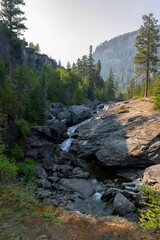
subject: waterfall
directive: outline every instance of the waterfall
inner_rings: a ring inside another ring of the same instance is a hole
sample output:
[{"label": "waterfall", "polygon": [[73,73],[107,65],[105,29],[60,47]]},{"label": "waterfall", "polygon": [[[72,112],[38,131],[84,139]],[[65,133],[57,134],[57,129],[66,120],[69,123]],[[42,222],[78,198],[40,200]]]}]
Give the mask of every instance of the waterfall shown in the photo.
[{"label": "waterfall", "polygon": [[91,121],[94,117],[92,117],[90,118],[85,120],[80,123],[77,124],[71,127],[69,127],[67,133],[69,138],[64,141],[60,144],[59,145],[61,150],[66,151],[68,152],[70,147],[73,140],[73,139],[72,137],[74,132],[80,127],[86,124]]}]

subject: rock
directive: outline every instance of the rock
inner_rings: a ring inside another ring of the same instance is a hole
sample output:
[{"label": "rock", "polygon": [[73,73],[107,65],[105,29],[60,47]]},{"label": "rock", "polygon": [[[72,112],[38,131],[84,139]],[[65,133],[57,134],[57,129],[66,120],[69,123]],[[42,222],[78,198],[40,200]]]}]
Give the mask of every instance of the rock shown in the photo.
[{"label": "rock", "polygon": [[74,168],[72,172],[74,177],[77,178],[88,178],[89,177],[89,173],[87,172],[83,172],[80,167],[75,167],[77,168]]},{"label": "rock", "polygon": [[52,141],[56,143],[60,143],[61,139],[62,141],[61,136],[62,134],[67,131],[66,124],[66,122],[64,121],[59,122],[61,121],[58,122],[51,125],[53,126],[35,126],[31,128],[36,131],[40,134],[50,139],[52,139]]},{"label": "rock", "polygon": [[135,100],[124,103],[125,107],[128,111],[118,115],[119,109],[116,104],[111,104],[108,108],[105,106],[92,121],[83,126],[78,129],[78,134],[77,139],[72,142],[71,151],[79,156],[80,158],[97,161],[98,163],[108,167],[128,167],[145,168],[151,165],[160,163],[160,137],[159,133],[160,125],[160,119],[158,116],[158,111],[154,110],[151,102],[147,101],[143,101],[139,100]]},{"label": "rock", "polygon": [[67,110],[69,109],[65,110],[57,114],[58,121],[59,120],[61,121],[64,120],[67,122],[65,123],[69,125],[70,123],[71,125],[71,115],[69,110]]},{"label": "rock", "polygon": [[48,180],[51,184],[53,183],[55,183],[60,180],[59,179],[58,177],[50,176],[49,175]]},{"label": "rock", "polygon": [[39,158],[38,157],[38,149],[34,148],[29,148],[31,149],[26,150],[25,154],[26,156],[27,157],[35,159]]},{"label": "rock", "polygon": [[132,203],[124,196],[120,193],[117,193],[114,199],[113,206],[113,210],[114,214],[119,214],[123,216],[124,216],[129,213],[136,211],[136,208],[133,203]]},{"label": "rock", "polygon": [[86,198],[92,195],[94,191],[94,190],[90,181],[89,180],[81,179],[61,179],[60,182],[61,185],[64,186],[69,189],[79,193]]},{"label": "rock", "polygon": [[143,180],[143,183],[148,183],[152,185],[157,186],[160,190],[160,164],[156,164],[158,165],[154,165],[145,169],[143,178],[142,182]]},{"label": "rock", "polygon": [[50,156],[48,153],[48,157],[47,155],[45,159],[43,159],[43,167],[47,170],[52,170],[53,168],[53,156]]},{"label": "rock", "polygon": [[46,190],[39,188],[36,193],[37,197],[41,199],[43,199],[51,196],[52,194],[53,193],[49,190]]},{"label": "rock", "polygon": [[46,180],[41,178],[42,179],[38,179],[37,182],[37,186],[42,188],[47,189],[51,188],[51,183],[50,182]]},{"label": "rock", "polygon": [[40,144],[39,145],[39,154],[41,158],[41,159],[46,158],[50,155],[51,156],[53,156],[53,152],[55,148],[55,145],[52,143],[46,141]]},{"label": "rock", "polygon": [[133,200],[135,199],[136,193],[134,191],[128,190],[124,190],[117,188],[109,188],[108,190],[104,192],[101,198],[103,201],[109,201],[114,198],[117,194],[118,193],[124,194],[122,195],[124,196],[128,199]]},{"label": "rock", "polygon": [[108,190],[104,192],[101,198],[103,201],[109,201],[113,198],[114,198],[117,193],[121,191],[120,189],[114,188],[109,188]]},{"label": "rock", "polygon": [[47,175],[48,176],[45,170],[42,166],[41,164],[37,164],[36,168],[37,178],[46,179],[47,179]]},{"label": "rock", "polygon": [[108,204],[107,208],[106,205],[106,204],[102,202],[103,203],[97,202],[95,201],[93,197],[91,197],[89,198],[84,200],[79,198],[74,201],[68,201],[67,206],[66,204],[66,209],[72,211],[79,211],[79,212],[87,214],[92,215],[99,217],[107,216],[112,214],[113,210],[112,211],[112,206]]},{"label": "rock", "polygon": [[90,108],[87,107],[83,105],[74,105],[69,108],[69,109],[71,116],[72,123],[75,124],[79,123],[86,119],[91,117],[92,115]]},{"label": "rock", "polygon": [[50,131],[50,127],[46,126],[36,126],[32,127],[32,129],[38,132],[38,133],[43,135],[44,136],[49,137],[47,138],[52,138],[52,135]]},{"label": "rock", "polygon": [[142,117],[141,113],[140,115],[136,115],[132,116],[129,118],[128,119],[129,122],[135,121],[137,118],[141,118]]},{"label": "rock", "polygon": [[41,235],[37,237],[36,240],[49,240],[49,237],[46,235]]}]

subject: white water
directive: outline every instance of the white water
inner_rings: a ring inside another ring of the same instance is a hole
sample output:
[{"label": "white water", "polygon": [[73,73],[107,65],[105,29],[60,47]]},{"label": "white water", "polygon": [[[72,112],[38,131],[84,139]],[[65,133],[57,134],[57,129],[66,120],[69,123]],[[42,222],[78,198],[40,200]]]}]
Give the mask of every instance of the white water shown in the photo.
[{"label": "white water", "polygon": [[73,140],[72,136],[75,131],[80,127],[86,124],[92,120],[94,118],[92,117],[90,118],[85,120],[80,123],[68,128],[67,135],[68,133],[69,138],[64,141],[60,144],[59,145],[61,149],[61,150],[69,152],[68,151],[69,149]]},{"label": "white water", "polygon": [[[60,144],[59,143],[60,148],[62,151],[66,151],[68,152],[70,148],[71,144],[73,140],[72,136],[75,131],[80,127],[86,124],[91,121],[94,117],[92,117],[90,118],[85,120],[80,123],[68,128],[67,135],[68,133],[69,138],[64,141]],[[99,113],[99,111],[97,111],[97,115],[98,114],[96,118],[96,119],[100,119],[102,116],[100,115],[104,113],[103,112],[108,110],[109,106],[108,105],[104,105],[104,107],[100,112],[102,113]]]}]

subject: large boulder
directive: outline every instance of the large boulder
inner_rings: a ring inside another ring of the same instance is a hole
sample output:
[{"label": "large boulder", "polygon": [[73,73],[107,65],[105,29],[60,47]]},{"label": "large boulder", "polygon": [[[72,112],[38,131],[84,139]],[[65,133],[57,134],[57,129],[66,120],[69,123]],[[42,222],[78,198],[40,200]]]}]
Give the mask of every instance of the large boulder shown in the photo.
[{"label": "large boulder", "polygon": [[35,126],[31,128],[36,131],[40,134],[46,137],[47,138],[52,139],[52,141],[56,143],[60,143],[61,142],[63,138],[63,134],[67,131],[66,124],[66,122],[64,121],[59,122],[61,121],[57,122],[53,124],[51,125],[53,126]]},{"label": "large boulder", "polygon": [[71,116],[71,120],[73,124],[76,124],[81,122],[86,119],[91,117],[92,116],[92,112],[91,112],[90,108],[87,107],[83,105],[74,105],[69,108],[69,109]]},{"label": "large boulder", "polygon": [[145,169],[143,178],[143,182],[146,183],[157,186],[160,190],[160,164],[156,164],[158,165],[154,165],[149,167]]},{"label": "large boulder", "polygon": [[129,213],[133,212],[137,209],[136,208],[133,203],[128,200],[127,198],[120,193],[117,193],[114,199],[113,206],[113,210],[115,214],[119,214],[123,216],[124,216]]},{"label": "large boulder", "polygon": [[78,129],[78,137],[72,144],[71,151],[75,152],[82,158],[86,159],[86,158],[94,160],[108,167],[116,167],[114,166],[123,167],[148,167],[149,165],[158,164],[160,161],[160,123],[159,112],[153,109],[153,105],[148,98],[141,100],[136,100],[125,103],[121,103],[113,104],[108,107],[104,106],[103,110],[91,121]]}]

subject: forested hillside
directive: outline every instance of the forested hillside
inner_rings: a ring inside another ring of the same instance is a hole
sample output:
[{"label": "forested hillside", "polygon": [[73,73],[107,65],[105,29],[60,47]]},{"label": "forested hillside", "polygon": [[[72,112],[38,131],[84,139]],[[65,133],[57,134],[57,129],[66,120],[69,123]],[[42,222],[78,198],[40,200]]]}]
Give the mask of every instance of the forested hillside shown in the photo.
[{"label": "forested hillside", "polygon": [[129,83],[130,81],[133,76],[134,68],[134,58],[136,51],[135,43],[135,39],[138,33],[138,31],[134,31],[134,32],[124,34],[120,36],[114,38],[109,41],[106,41],[100,44],[96,49],[93,55],[93,57],[97,63],[98,59],[99,60],[101,61],[102,69],[101,73],[103,78],[105,79],[109,72],[109,69],[112,68],[115,78],[118,82],[121,87],[123,91]]}]

